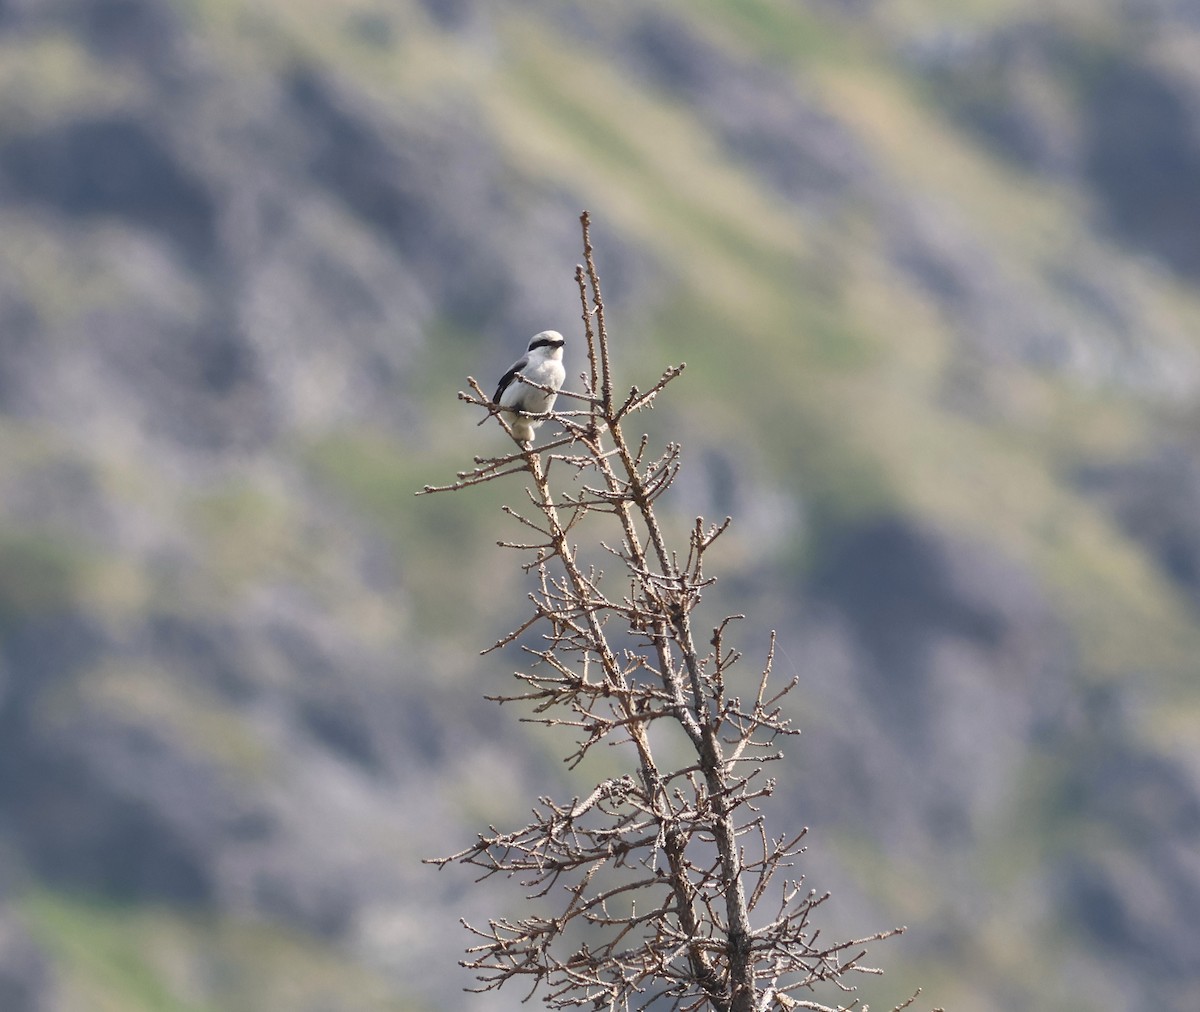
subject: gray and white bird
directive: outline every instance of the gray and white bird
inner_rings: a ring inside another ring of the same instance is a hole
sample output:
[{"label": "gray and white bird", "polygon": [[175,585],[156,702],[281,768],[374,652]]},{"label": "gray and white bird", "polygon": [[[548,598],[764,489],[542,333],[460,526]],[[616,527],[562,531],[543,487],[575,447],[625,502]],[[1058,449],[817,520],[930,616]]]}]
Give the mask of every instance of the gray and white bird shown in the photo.
[{"label": "gray and white bird", "polygon": [[[515,438],[524,443],[533,442],[534,430],[541,426],[543,420],[524,417],[514,412],[544,413],[552,410],[557,394],[565,380],[565,370],[562,360],[565,340],[559,332],[548,330],[537,334],[530,339],[526,353],[510,367],[500,379],[492,400],[503,408],[516,409],[500,411],[502,416],[509,425]],[[518,373],[534,383],[550,388],[550,392],[517,380]]]}]

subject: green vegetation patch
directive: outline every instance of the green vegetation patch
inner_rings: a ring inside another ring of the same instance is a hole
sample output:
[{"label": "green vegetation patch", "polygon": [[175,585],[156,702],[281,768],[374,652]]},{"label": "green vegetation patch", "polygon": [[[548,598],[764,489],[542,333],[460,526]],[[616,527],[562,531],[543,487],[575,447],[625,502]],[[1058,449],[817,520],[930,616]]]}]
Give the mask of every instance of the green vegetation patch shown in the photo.
[{"label": "green vegetation patch", "polygon": [[194,497],[185,505],[185,515],[204,544],[207,567],[222,586],[231,589],[272,577],[282,577],[292,581],[308,582],[316,577],[315,547],[298,531],[299,520],[292,512],[284,495],[247,482],[236,481]]},{"label": "green vegetation patch", "polygon": [[48,33],[30,38],[11,33],[0,44],[0,132],[18,130],[83,113],[97,114],[127,103],[135,92],[133,77],[114,69],[113,65],[93,59],[75,36],[64,33]]},{"label": "green vegetation patch", "polygon": [[857,47],[853,35],[839,26],[834,18],[824,16],[812,5],[795,3],[790,0],[704,0],[699,6],[707,16],[733,32],[757,54],[788,61],[843,60],[852,55]]},{"label": "green vegetation patch", "polygon": [[181,923],[169,915],[74,899],[47,892],[30,897],[22,904],[35,938],[52,954],[61,982],[66,1006],[108,1012],[216,1012],[217,1006],[184,997],[185,983],[173,979],[164,958],[168,949],[176,942]]},{"label": "green vegetation patch", "polygon": [[13,531],[0,536],[0,632],[38,614],[67,607],[76,596],[91,555],[84,548],[65,539],[48,533]]},{"label": "green vegetation patch", "polygon": [[[337,495],[344,504],[372,523],[400,568],[402,581],[421,590],[410,599],[415,622],[429,632],[450,631],[458,627],[465,608],[484,615],[493,610],[498,574],[508,574],[509,567],[500,564],[495,531],[502,529],[508,536],[521,536],[513,523],[504,523],[498,511],[505,501],[520,503],[524,495],[519,477],[478,487],[472,494],[446,493],[433,497],[415,496],[424,485],[452,482],[455,472],[471,466],[466,443],[457,447],[457,456],[415,456],[384,434],[346,430],[315,442],[304,451],[313,478]],[[503,452],[502,434],[472,427],[478,446],[487,441],[490,452]],[[471,577],[476,570],[486,571],[486,580]]]},{"label": "green vegetation patch", "polygon": [[164,907],[127,906],[42,890],[26,897],[18,906],[35,938],[53,957],[65,1007],[101,1012],[295,1012],[302,1009],[337,1009],[341,1012],[412,1012],[418,1007],[400,997],[384,981],[331,948],[279,925],[181,913]]}]

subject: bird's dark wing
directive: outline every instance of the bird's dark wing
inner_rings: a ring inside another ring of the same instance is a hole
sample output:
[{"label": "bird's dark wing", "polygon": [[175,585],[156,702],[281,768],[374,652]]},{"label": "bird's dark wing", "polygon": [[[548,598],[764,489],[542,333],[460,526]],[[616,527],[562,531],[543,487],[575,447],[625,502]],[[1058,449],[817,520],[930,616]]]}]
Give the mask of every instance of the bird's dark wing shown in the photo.
[{"label": "bird's dark wing", "polygon": [[529,359],[527,355],[522,357],[509,368],[509,369],[501,378],[492,399],[494,403],[499,403],[501,397],[505,390],[510,386],[517,374],[527,367],[529,363]]}]

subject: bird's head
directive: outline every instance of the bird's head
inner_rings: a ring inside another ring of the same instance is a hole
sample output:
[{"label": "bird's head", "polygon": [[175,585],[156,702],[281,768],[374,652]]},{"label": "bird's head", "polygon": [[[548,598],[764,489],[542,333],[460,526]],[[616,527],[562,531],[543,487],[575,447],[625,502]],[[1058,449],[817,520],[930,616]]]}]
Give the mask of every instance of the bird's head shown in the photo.
[{"label": "bird's head", "polygon": [[531,355],[540,354],[547,358],[557,359],[561,360],[565,343],[563,336],[557,331],[548,330],[539,333],[530,339],[528,346],[528,351]]}]

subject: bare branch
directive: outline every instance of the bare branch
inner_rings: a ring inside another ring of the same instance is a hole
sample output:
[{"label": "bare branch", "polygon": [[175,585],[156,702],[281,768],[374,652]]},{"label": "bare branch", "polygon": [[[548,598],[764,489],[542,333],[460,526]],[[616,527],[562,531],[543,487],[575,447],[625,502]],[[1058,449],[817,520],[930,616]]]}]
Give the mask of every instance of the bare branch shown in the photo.
[{"label": "bare branch", "polygon": [[[670,366],[644,393],[635,386],[618,405],[613,398],[611,350],[586,211],[582,217],[584,261],[575,271],[588,356],[583,393],[557,392],[585,408],[528,416],[555,421],[564,433],[539,446],[477,459],[450,484],[424,487],[423,492],[456,491],[522,474],[527,482],[521,507],[502,510],[530,535],[496,543],[522,553],[535,585],[528,595],[532,613],[482,654],[518,644],[526,666],[515,673],[520,689],[488,698],[524,707],[525,721],[569,731],[576,742],[563,761],[572,770],[603,744],[606,764],[625,762],[627,768],[564,802],[539,797],[524,827],[503,833],[492,826],[465,849],[428,863],[467,865],[482,879],[498,876],[519,882],[529,905],[527,916],[464,925],[474,938],[462,964],[476,974],[477,990],[490,991],[516,980],[551,1008],[625,1009],[646,1007],[743,1012],[801,1009],[835,1012],[853,1007],[814,1001],[816,988],[846,993],[850,975],[880,972],[862,964],[867,946],[903,929],[827,945],[811,920],[827,899],[788,874],[803,854],[807,830],[770,835],[761,806],[777,787],[763,767],[781,757],[775,741],[798,733],[779,705],[797,681],[773,688],[774,633],[760,675],[744,686],[744,697],[729,693],[742,652],[729,642],[740,614],[717,620],[702,651],[692,626],[712,579],[704,574],[705,556],[732,521],[711,525],[696,517],[683,554],[670,548],[655,509],[680,472],[681,446],[670,442],[656,458],[645,435],[631,444],[621,425],[637,412],[651,407],[685,366]],[[683,731],[691,753],[673,767],[661,765],[651,745],[651,729],[665,723]],[[590,516],[610,527],[590,549],[617,572],[607,575],[568,537]],[[487,409],[511,437],[512,428],[473,378],[464,402]],[[548,476],[555,461],[574,479],[570,489],[556,492]]]}]

